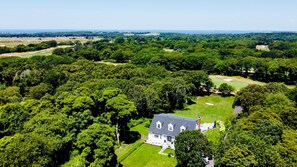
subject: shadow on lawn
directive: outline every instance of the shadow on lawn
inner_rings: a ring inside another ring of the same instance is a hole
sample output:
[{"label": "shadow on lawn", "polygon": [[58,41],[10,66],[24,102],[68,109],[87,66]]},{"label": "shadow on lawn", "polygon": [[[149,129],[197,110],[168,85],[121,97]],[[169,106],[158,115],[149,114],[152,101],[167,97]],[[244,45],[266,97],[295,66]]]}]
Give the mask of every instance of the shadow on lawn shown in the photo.
[{"label": "shadow on lawn", "polygon": [[127,144],[130,144],[135,142],[141,138],[141,134],[139,132],[133,131],[127,131],[126,134],[126,138],[123,138],[122,141],[123,141]]}]

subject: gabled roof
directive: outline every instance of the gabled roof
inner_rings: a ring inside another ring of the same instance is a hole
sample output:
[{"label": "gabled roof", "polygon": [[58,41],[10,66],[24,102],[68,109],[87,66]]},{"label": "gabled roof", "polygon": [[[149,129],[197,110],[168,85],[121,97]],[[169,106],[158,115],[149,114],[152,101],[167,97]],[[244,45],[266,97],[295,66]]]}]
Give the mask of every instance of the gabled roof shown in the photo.
[{"label": "gabled roof", "polygon": [[[155,114],[150,126],[149,131],[150,132],[156,134],[163,135],[163,134],[171,136],[175,136],[179,134],[180,132],[180,127],[184,126],[187,130],[195,130],[196,128],[197,121],[196,119],[192,119],[176,116],[171,115],[167,114]],[[173,131],[169,131],[168,129],[168,125],[171,123],[173,126]],[[162,126],[161,129],[158,129],[157,126],[156,127],[158,121],[161,122]]]}]

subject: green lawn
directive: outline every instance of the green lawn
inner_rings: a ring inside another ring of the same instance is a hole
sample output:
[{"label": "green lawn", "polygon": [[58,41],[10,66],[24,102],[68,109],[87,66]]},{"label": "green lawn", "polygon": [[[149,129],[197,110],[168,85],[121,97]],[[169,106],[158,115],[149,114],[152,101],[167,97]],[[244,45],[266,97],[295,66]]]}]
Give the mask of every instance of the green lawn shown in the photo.
[{"label": "green lawn", "polygon": [[175,155],[175,150],[171,149],[167,148],[169,149],[164,150],[164,153],[171,154]]},{"label": "green lawn", "polygon": [[126,158],[133,152],[139,148],[145,141],[140,139],[141,140],[136,141],[135,143],[129,144],[122,144],[120,148],[119,148],[114,152],[116,153],[118,162],[120,162],[124,160]]},{"label": "green lawn", "polygon": [[148,136],[148,132],[149,128],[145,127],[144,124],[140,124],[130,129],[130,131],[135,131],[141,134],[141,135]]},{"label": "green lawn", "polygon": [[[201,122],[204,123],[211,123],[219,120],[223,121],[233,113],[232,105],[234,98],[235,97],[222,97],[218,95],[213,94],[209,96],[199,97],[198,96],[195,100],[196,104],[190,105],[186,107],[182,110],[175,110],[174,115],[186,117],[190,118],[194,118],[196,119],[199,115],[201,118]],[[214,105],[208,105],[205,103],[210,103]]]},{"label": "green lawn", "polygon": [[218,87],[223,83],[227,83],[227,84],[232,86],[238,90],[239,90],[244,87],[245,87],[250,84],[255,84],[264,85],[265,83],[257,81],[256,81],[249,79],[238,76],[234,76],[232,77],[228,76],[214,75],[210,75],[209,77],[211,78],[213,83]]},{"label": "green lawn", "polygon": [[123,161],[122,162],[123,166],[126,167],[175,167],[177,162],[175,158],[170,158],[167,156],[161,155],[157,153],[161,150],[161,147],[154,146],[152,145],[144,144],[139,147],[139,148]]}]

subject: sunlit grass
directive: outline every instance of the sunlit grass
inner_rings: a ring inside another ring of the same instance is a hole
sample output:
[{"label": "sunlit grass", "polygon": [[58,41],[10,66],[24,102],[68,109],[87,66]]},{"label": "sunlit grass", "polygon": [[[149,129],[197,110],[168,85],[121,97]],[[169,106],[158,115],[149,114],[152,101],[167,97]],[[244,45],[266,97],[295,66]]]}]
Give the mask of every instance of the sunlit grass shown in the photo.
[{"label": "sunlit grass", "polygon": [[123,166],[132,167],[175,167],[177,162],[175,158],[171,157],[170,158],[167,156],[159,154],[158,153],[161,149],[161,147],[154,146],[152,145],[144,144],[139,147],[139,148],[123,161],[122,162]]},{"label": "sunlit grass", "polygon": [[[231,115],[232,115],[233,111],[232,106],[234,98],[235,97],[222,97],[218,95],[213,94],[213,95],[201,97],[194,98],[195,104],[190,105],[185,107],[185,109],[181,110],[175,110],[174,115],[180,116],[197,119],[199,115],[201,118],[202,123],[211,123],[219,120],[223,121]],[[213,104],[214,105],[209,105],[209,104]]]}]

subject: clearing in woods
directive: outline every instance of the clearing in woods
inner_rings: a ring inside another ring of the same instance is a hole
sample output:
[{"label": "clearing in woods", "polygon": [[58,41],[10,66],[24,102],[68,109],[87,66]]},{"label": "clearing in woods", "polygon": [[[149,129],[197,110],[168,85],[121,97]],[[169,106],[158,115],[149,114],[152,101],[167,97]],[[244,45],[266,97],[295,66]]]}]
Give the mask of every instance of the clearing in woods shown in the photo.
[{"label": "clearing in woods", "polygon": [[238,76],[231,76],[213,75],[209,75],[209,76],[212,80],[212,81],[216,87],[219,87],[221,84],[226,83],[229,85],[233,86],[237,91],[244,87],[248,86],[249,84],[253,84],[264,85],[265,83],[257,81],[256,81],[242,77]]}]

